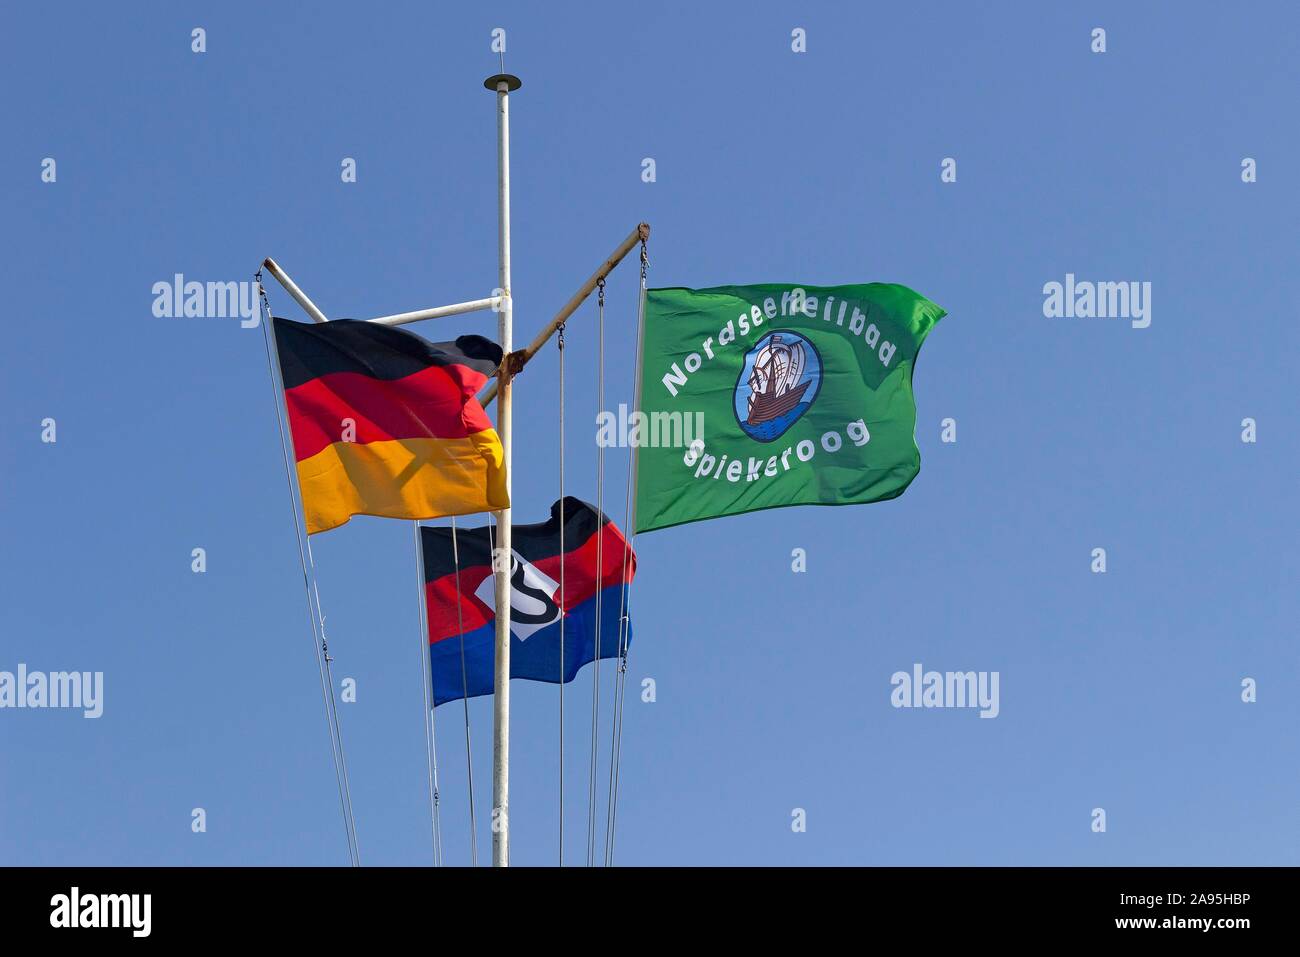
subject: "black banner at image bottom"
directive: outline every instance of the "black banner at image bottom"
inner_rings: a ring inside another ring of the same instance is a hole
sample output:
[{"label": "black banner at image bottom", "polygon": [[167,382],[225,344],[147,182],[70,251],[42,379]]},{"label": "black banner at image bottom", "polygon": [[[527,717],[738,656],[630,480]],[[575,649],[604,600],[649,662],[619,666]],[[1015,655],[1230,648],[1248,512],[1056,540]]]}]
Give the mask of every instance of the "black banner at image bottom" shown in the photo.
[{"label": "black banner at image bottom", "polygon": [[928,943],[947,938],[1016,940],[1049,937],[1130,937],[1137,941],[1211,940],[1229,946],[1256,933],[1283,930],[1295,872],[1285,868],[1191,868],[564,868],[463,869],[459,868],[9,868],[0,870],[0,920],[10,942],[36,937],[83,946],[148,940],[204,943],[282,940],[306,943],[378,942],[395,934],[427,932],[432,922],[468,933],[488,927],[507,939],[581,939],[596,929],[665,942],[685,933],[764,941],[771,933],[862,934],[913,929]]}]

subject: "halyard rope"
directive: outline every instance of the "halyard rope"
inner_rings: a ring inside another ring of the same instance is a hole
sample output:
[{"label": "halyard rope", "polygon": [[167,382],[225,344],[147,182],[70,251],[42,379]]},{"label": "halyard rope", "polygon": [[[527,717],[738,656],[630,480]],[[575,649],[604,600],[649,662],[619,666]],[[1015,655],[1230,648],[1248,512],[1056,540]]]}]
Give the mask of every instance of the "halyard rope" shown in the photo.
[{"label": "halyard rope", "polygon": [[276,372],[275,353],[271,343],[273,317],[259,269],[255,274],[264,316],[263,328],[268,370],[276,412],[283,461],[301,564],[313,645],[326,712],[337,785],[347,840],[349,859],[352,866],[360,866],[360,860],[346,762],[336,704],[334,700],[332,674],[317,583],[309,536],[304,546],[304,523],[300,516],[294,489],[293,471],[290,465],[288,432],[281,407],[282,391]]}]

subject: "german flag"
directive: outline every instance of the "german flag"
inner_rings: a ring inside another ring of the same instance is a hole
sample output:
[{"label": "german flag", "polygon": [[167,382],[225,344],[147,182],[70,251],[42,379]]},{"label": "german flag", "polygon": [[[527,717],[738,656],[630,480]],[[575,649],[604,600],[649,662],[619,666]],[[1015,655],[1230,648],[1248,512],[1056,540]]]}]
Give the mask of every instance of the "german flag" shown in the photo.
[{"label": "german flag", "polygon": [[371,322],[348,320],[309,324],[274,318],[274,329],[308,535],[334,528],[359,514],[406,519],[424,519],[494,510],[509,507],[501,442],[475,396],[501,363],[502,351],[496,343],[477,335],[461,336],[453,342],[431,343],[411,333]]}]

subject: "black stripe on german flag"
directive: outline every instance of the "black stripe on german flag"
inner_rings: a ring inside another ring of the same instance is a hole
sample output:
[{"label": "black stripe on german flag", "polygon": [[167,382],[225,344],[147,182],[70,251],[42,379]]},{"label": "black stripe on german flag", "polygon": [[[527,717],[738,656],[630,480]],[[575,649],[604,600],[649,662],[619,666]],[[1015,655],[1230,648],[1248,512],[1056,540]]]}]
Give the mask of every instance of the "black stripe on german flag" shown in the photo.
[{"label": "black stripe on german flag", "polygon": [[302,323],[276,318],[275,327],[284,387],[287,391],[310,380],[340,372],[358,373],[377,380],[393,380],[403,378],[431,366],[459,365],[479,373],[486,379],[494,375],[502,357],[502,350],[495,342],[478,335],[461,336],[452,342],[433,343],[407,331],[376,323],[354,320],[338,320],[325,323]]}]

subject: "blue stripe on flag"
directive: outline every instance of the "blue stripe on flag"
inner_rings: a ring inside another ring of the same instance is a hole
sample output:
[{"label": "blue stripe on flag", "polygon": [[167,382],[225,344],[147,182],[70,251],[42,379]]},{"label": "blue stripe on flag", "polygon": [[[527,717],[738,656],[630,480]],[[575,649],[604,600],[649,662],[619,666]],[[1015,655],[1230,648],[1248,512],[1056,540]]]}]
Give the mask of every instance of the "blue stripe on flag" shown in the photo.
[{"label": "blue stripe on flag", "polygon": [[[464,635],[464,663],[462,672],[461,637],[454,635],[429,645],[435,706],[450,701],[493,693],[493,679],[495,619]],[[522,640],[512,634],[511,677],[559,683],[561,622],[557,621]],[[594,659],[596,636],[596,599],[595,595],[571,609],[564,620],[565,644],[564,658],[565,682],[573,680],[580,668]],[[600,592],[601,658],[613,658],[618,656],[620,601],[625,612],[624,585],[611,585]],[[630,646],[631,628],[629,620],[627,641]]]}]

